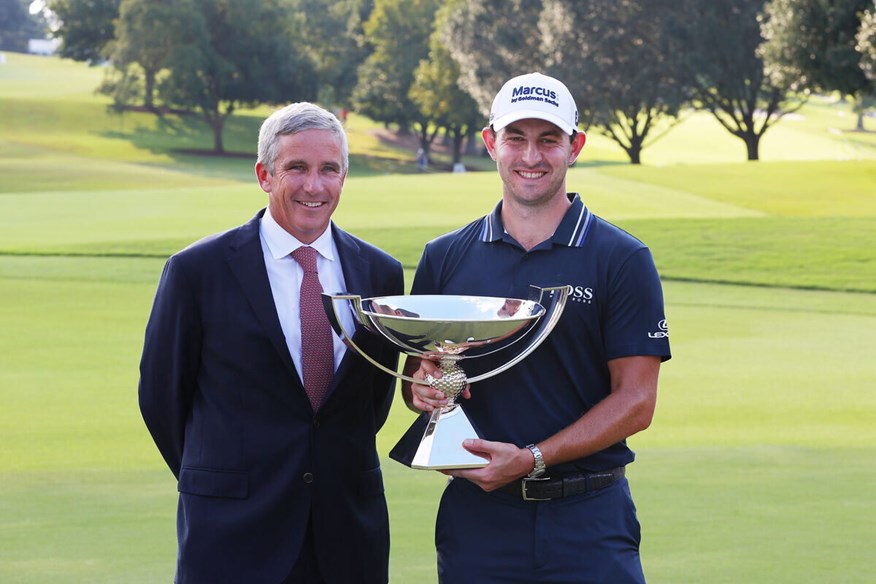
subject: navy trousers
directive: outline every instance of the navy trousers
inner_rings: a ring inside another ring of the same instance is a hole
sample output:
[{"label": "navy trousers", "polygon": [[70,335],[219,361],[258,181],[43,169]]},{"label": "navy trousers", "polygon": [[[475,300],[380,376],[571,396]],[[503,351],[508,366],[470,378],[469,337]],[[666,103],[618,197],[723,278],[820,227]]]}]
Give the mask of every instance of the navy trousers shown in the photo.
[{"label": "navy trousers", "polygon": [[436,523],[436,543],[440,584],[532,584],[536,583],[613,584],[645,584],[639,554],[641,532],[627,479],[591,493],[548,501],[532,502],[501,492],[486,493],[474,484],[462,479],[453,479],[448,483],[441,500]]}]

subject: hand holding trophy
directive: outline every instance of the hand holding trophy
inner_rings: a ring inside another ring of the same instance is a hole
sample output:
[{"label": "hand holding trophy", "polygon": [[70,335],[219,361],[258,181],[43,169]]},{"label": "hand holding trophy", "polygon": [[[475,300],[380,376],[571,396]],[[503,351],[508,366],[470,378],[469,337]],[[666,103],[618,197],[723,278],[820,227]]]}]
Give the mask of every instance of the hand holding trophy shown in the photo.
[{"label": "hand holding trophy", "polygon": [[[462,446],[463,439],[479,437],[467,416],[456,400],[468,384],[499,374],[522,360],[540,345],[559,320],[571,289],[567,286],[544,288],[532,286],[530,299],[446,295],[394,296],[363,299],[358,295],[323,294],[324,308],[335,331],[354,350],[376,367],[400,379],[419,384],[423,382],[385,367],[359,348],[353,340],[356,332],[345,330],[338,315],[340,310],[352,310],[356,328],[383,336],[406,354],[438,362],[442,373],[440,378],[428,376],[424,381],[447,396],[448,404],[432,412],[427,421],[422,415],[394,448],[391,457],[416,469],[482,468],[488,461],[465,450]],[[467,377],[459,361],[491,354],[499,351],[507,352],[508,356],[502,366],[471,378]]]}]

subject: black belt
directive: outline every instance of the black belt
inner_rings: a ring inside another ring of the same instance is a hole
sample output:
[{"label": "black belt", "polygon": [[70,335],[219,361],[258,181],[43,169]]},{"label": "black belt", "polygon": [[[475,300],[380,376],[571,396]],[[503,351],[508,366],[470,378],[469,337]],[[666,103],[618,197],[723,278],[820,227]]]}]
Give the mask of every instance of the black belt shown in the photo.
[{"label": "black belt", "polygon": [[522,478],[499,488],[500,491],[516,495],[527,501],[534,501],[556,499],[583,494],[605,488],[617,482],[625,476],[625,467],[616,468],[596,473],[584,473],[553,478],[548,477],[540,478]]}]

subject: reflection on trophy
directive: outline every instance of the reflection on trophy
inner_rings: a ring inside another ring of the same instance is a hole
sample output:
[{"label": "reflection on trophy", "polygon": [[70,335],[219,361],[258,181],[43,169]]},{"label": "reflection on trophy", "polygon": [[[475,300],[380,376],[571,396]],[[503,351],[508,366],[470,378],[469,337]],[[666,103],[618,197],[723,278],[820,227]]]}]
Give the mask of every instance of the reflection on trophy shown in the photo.
[{"label": "reflection on trophy", "polygon": [[[487,460],[462,448],[463,439],[479,437],[463,410],[455,400],[468,384],[497,375],[518,363],[538,347],[553,329],[562,314],[571,287],[539,288],[532,285],[530,299],[443,295],[420,295],[392,296],[363,299],[357,295],[323,293],[324,308],[335,331],[354,350],[376,367],[402,380],[420,384],[424,382],[389,369],[360,349],[353,341],[354,331],[345,330],[339,317],[343,310],[352,310],[356,327],[384,337],[408,355],[438,361],[442,374],[439,379],[428,375],[425,382],[444,393],[449,401],[447,405],[419,418],[392,450],[391,457],[416,469],[476,468],[486,466]],[[508,353],[502,365],[468,379],[459,361],[500,352]]]}]

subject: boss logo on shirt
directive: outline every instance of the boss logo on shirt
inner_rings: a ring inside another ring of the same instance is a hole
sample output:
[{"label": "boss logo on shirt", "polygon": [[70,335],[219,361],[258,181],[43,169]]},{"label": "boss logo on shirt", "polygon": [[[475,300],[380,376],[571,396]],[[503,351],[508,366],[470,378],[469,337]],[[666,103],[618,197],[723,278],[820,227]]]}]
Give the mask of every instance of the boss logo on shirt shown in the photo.
[{"label": "boss logo on shirt", "polygon": [[594,298],[594,292],[592,287],[574,286],[570,296],[572,301],[590,304]]},{"label": "boss logo on shirt", "polygon": [[669,336],[667,321],[663,318],[658,324],[659,331],[653,332],[648,333],[649,338],[655,339],[668,338]]}]

